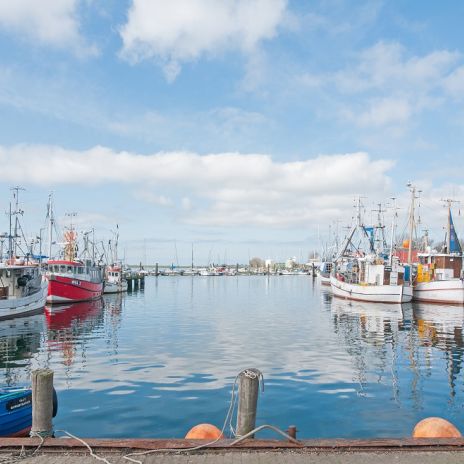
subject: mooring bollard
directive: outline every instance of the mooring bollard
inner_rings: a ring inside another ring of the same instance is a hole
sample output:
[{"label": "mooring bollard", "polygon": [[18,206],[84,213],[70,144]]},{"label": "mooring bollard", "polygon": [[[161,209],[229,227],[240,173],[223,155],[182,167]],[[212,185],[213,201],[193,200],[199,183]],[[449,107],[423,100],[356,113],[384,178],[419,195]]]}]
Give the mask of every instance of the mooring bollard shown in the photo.
[{"label": "mooring bollard", "polygon": [[52,423],[53,411],[53,371],[50,369],[39,369],[32,372],[32,426],[30,436],[36,436],[38,435],[45,438],[53,435],[53,427]]},{"label": "mooring bollard", "polygon": [[288,435],[294,439],[296,439],[297,429],[295,425],[291,425],[287,428],[289,429],[286,431]]},{"label": "mooring bollard", "polygon": [[239,383],[238,394],[239,398],[238,407],[236,432],[237,436],[243,436],[255,429],[256,425],[257,404],[261,372],[257,369],[246,369],[239,374]]}]

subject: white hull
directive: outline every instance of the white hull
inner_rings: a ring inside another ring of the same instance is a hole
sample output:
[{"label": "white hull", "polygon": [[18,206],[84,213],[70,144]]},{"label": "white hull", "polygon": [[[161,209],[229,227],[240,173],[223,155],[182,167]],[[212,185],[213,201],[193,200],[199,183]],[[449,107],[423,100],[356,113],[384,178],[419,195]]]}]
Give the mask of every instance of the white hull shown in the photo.
[{"label": "white hull", "polygon": [[417,283],[414,288],[413,297],[414,301],[419,301],[437,303],[464,304],[464,282],[460,279],[449,279],[451,280],[446,280],[426,282]]},{"label": "white hull", "polygon": [[128,288],[128,284],[127,281],[123,281],[119,283],[115,283],[105,282],[104,287],[103,293],[106,294],[118,293],[122,293],[127,292]]},{"label": "white hull", "polygon": [[412,288],[408,286],[398,285],[362,285],[343,282],[332,276],[330,278],[331,287],[332,291],[335,296],[351,300],[371,302],[386,303],[406,303],[412,301]]},{"label": "white hull", "polygon": [[320,274],[319,273],[319,277],[321,285],[329,286],[331,285],[331,281],[330,277],[326,277]]},{"label": "white hull", "polygon": [[0,300],[0,319],[6,319],[28,315],[39,311],[45,307],[48,289],[48,281],[42,281],[40,290],[33,294],[20,298],[9,298]]}]

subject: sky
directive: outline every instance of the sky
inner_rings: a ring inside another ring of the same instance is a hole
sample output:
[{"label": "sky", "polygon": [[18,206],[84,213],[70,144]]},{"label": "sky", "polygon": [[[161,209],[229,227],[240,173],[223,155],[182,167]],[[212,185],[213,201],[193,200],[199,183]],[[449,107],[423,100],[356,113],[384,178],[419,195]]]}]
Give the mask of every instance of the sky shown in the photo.
[{"label": "sky", "polygon": [[[363,196],[365,222],[374,221],[377,202],[385,205],[385,223],[391,222],[393,198],[397,198],[399,231],[405,231],[410,192],[406,185],[410,181],[420,190],[418,235],[426,228],[437,241],[442,239],[446,217],[441,198],[464,199],[463,169],[464,125],[464,3],[459,1],[263,0],[14,0],[0,0],[0,208],[7,212],[13,186],[21,186],[22,219],[29,238],[38,235],[45,222],[47,197],[53,191],[56,217],[62,229],[73,211],[79,231],[95,227],[97,238],[105,244],[119,225],[121,254],[129,262],[190,264],[192,251],[197,264],[246,262],[253,256],[281,261],[294,256],[302,262],[338,231],[342,236],[353,215],[353,198]],[[457,202],[454,217],[459,234],[464,230]],[[8,230],[8,217],[4,216],[0,229]]]}]

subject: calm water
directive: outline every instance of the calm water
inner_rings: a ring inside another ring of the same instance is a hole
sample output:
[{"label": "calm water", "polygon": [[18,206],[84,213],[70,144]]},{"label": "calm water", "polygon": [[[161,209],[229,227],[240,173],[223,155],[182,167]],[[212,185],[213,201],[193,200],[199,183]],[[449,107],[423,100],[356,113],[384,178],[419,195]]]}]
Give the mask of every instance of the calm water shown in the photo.
[{"label": "calm water", "polygon": [[397,306],[351,303],[335,299],[308,276],[240,277],[147,277],[144,291],[118,297],[105,297],[104,302],[82,303],[49,313],[0,323],[0,363],[2,383],[12,385],[28,383],[31,370],[41,366],[54,369],[60,408],[55,427],[83,436],[106,437],[182,437],[190,427],[200,422],[210,422],[222,427],[235,375],[245,367],[257,367],[264,373],[265,389],[259,399],[258,424],[269,423],[284,429],[296,423],[302,437],[396,437],[409,435],[415,423],[423,417],[437,415],[447,418],[464,431],[463,351],[463,308],[421,304]]}]

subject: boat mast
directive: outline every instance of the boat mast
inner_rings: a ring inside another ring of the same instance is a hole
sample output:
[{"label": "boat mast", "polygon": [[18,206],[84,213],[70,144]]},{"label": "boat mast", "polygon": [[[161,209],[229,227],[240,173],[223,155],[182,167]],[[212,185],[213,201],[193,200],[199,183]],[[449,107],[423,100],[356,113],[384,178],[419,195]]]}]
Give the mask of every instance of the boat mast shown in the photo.
[{"label": "boat mast", "polygon": [[[77,212],[72,212],[70,213],[65,213],[66,216],[70,217],[70,227],[69,231],[65,235],[66,242],[65,251],[65,259],[73,262],[76,258],[76,252],[75,241],[76,239],[73,224],[73,217],[77,216]],[[87,243],[86,246],[87,249]]]},{"label": "boat mast", "polygon": [[49,195],[48,208],[47,207],[48,226],[48,259],[51,259],[52,255],[52,243],[53,239],[52,237],[54,224],[53,207],[53,195],[51,192]]},{"label": "boat mast", "polygon": [[396,221],[397,211],[396,202],[396,198],[392,197],[393,203],[393,213],[391,229],[390,246],[390,250],[389,265],[392,266],[393,258],[394,239],[396,231]]},{"label": "boat mast", "polygon": [[12,252],[12,256],[10,258],[17,256],[17,243],[16,238],[18,238],[18,232],[19,222],[18,215],[23,213],[23,211],[19,209],[19,192],[20,190],[24,191],[25,189],[21,187],[17,186],[10,189],[13,191],[13,197],[15,201],[15,211],[12,214],[11,210],[11,202],[10,205],[10,237],[11,235],[11,214],[15,215],[14,236],[14,244]]},{"label": "boat mast", "polygon": [[357,204],[357,213],[356,222],[352,227],[349,233],[345,239],[339,253],[337,255],[335,260],[338,261],[344,254],[349,245],[350,244],[355,231],[361,224],[361,197],[358,197]]},{"label": "boat mast", "polygon": [[114,249],[114,253],[113,258],[114,264],[117,264],[118,262],[118,251],[119,233],[119,227],[117,223],[116,228],[115,245]]},{"label": "boat mast", "polygon": [[408,183],[408,187],[410,187],[411,195],[411,204],[409,222],[409,236],[408,259],[408,264],[412,264],[412,243],[415,223],[414,225],[414,213],[415,207],[416,191],[416,187],[414,186],[410,183]]},{"label": "boat mast", "polygon": [[10,200],[9,207],[9,233],[8,237],[9,241],[8,248],[8,258],[10,261],[13,257],[13,253],[12,234],[12,211],[11,202]]}]

